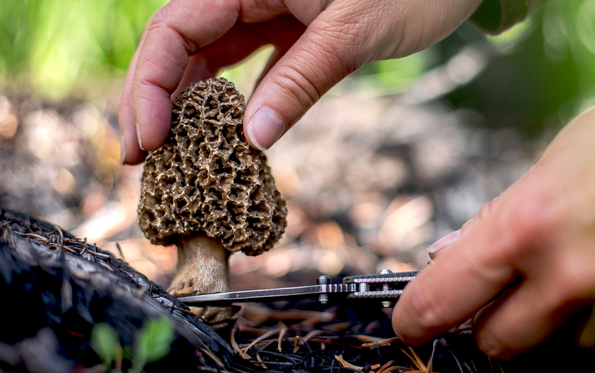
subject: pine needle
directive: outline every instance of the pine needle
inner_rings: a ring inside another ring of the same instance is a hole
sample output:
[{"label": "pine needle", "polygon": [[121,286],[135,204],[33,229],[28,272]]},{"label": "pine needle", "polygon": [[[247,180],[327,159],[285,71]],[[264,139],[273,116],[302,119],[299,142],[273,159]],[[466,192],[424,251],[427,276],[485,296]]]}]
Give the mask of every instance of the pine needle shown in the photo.
[{"label": "pine needle", "polygon": [[257,361],[259,362],[261,367],[264,369],[268,369],[267,367],[262,360],[259,354],[256,354]]},{"label": "pine needle", "polygon": [[349,363],[345,361],[342,355],[335,355],[335,359],[340,362],[340,363],[343,367],[360,371],[363,370],[363,367],[360,367]]},{"label": "pine needle", "polygon": [[391,360],[389,361],[381,367],[380,368],[376,373],[381,373],[383,372],[393,364],[396,362],[393,360]]},{"label": "pine needle", "polygon": [[251,360],[251,357],[246,353],[240,349],[235,339],[235,335],[237,331],[237,324],[235,324],[232,330],[230,340],[232,348],[239,353],[240,357],[245,360]]},{"label": "pine needle", "polygon": [[300,346],[300,337],[298,336],[296,336],[294,340],[294,347],[293,352],[294,354],[299,350]]},{"label": "pine needle", "polygon": [[281,322],[279,322],[279,331],[278,344],[277,348],[280,353],[282,352],[281,344],[284,337],[288,330],[288,327],[284,324]]},{"label": "pine needle", "polygon": [[119,242],[116,242],[116,247],[119,252],[122,259],[123,260],[125,261],[126,260],[124,255],[123,252],[122,248]]},{"label": "pine needle", "polygon": [[248,350],[249,350],[255,345],[260,342],[274,335],[279,334],[280,330],[281,329],[278,328],[271,330],[257,338],[253,341],[246,347],[242,351],[245,355]]},{"label": "pine needle", "polygon": [[[394,342],[399,341],[398,337],[393,337],[395,338],[382,339],[378,339],[370,343],[363,343],[362,346],[364,348],[376,348],[382,346],[387,346]],[[358,339],[362,340],[361,339],[360,337],[365,337],[363,336],[358,336]]]},{"label": "pine needle", "polygon": [[[310,332],[298,343],[296,338],[296,342],[295,344],[293,353],[294,353],[298,352],[299,348],[309,341],[312,338],[319,335],[324,333],[323,331],[319,330],[314,330]],[[298,338],[300,337],[295,337]]]}]

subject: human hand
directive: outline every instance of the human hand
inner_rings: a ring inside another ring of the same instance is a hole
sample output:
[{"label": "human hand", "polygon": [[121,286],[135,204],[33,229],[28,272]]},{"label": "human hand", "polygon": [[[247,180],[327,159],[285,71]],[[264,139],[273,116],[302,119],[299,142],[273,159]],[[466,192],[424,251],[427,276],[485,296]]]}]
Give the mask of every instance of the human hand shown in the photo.
[{"label": "human hand", "polygon": [[164,142],[171,126],[171,98],[177,96],[190,82],[214,77],[218,70],[242,60],[262,45],[273,43],[275,50],[245,111],[244,130],[251,145],[262,150],[268,149],[327,91],[347,75],[369,62],[406,56],[432,45],[452,32],[476,10],[482,0],[380,0],[372,1],[350,0],[172,0],[155,15],[148,25],[130,67],[125,83],[119,111],[123,163],[133,164],[141,162],[144,156],[141,148],[148,151],[158,149]]},{"label": "human hand", "polygon": [[[592,306],[595,298],[595,147],[595,108],[581,115],[562,130],[550,145],[541,159],[527,174],[501,194],[499,198],[485,205],[478,214],[463,226],[457,239],[450,243],[441,242],[435,255],[435,261],[420,273],[406,288],[394,310],[392,321],[395,332],[405,343],[416,345],[426,342],[473,316],[475,334],[479,347],[489,356],[505,359],[536,346],[573,314]],[[449,237],[451,241],[456,238],[455,234]]]}]

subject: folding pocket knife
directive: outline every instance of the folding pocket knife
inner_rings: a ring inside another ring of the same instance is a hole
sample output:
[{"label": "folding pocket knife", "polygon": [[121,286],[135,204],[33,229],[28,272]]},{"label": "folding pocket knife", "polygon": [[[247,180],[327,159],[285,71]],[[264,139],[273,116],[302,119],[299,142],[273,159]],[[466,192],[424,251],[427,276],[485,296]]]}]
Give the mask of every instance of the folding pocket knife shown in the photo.
[{"label": "folding pocket knife", "polygon": [[304,286],[238,291],[204,294],[182,297],[177,299],[189,306],[225,306],[233,303],[252,302],[266,302],[282,300],[291,300],[317,298],[321,304],[344,299],[355,299],[375,301],[379,301],[383,307],[391,307],[402,293],[405,286],[414,278],[418,271],[393,273],[389,270],[381,270],[378,274],[349,276],[344,278],[342,283],[333,284],[328,276],[320,276],[317,280],[317,284]]}]

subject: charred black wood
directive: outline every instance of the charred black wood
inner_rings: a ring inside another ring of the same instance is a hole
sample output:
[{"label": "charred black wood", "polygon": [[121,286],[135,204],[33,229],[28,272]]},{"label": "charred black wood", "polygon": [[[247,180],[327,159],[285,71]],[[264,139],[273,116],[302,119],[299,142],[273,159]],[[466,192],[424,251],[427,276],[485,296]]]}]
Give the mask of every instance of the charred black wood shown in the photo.
[{"label": "charred black wood", "polygon": [[145,366],[145,372],[162,372],[173,368],[183,372],[234,370],[245,372],[253,372],[255,367],[238,359],[228,343],[210,328],[189,312],[188,308],[122,261],[49,223],[33,219],[28,216],[0,208],[0,370],[20,372],[62,372],[99,365],[101,361],[91,346],[91,331],[95,324],[105,322],[112,326],[117,333],[122,346],[133,346],[140,330],[147,320],[165,317],[172,320],[175,330],[175,338],[171,346],[171,352],[163,359]]}]

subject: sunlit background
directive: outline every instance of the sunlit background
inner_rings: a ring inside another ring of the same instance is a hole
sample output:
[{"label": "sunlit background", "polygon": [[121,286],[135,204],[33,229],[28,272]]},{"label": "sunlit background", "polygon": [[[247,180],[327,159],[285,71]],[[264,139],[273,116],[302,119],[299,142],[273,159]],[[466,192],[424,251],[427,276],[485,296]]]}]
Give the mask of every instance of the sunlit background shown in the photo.
[{"label": "sunlit background", "polygon": [[[233,285],[236,289],[311,282],[320,272],[333,276],[374,272],[381,268],[404,270],[421,267],[429,260],[424,248],[443,235],[455,230],[491,199],[526,172],[561,126],[582,110],[595,104],[595,2],[591,0],[551,0],[526,22],[497,37],[488,38],[467,23],[437,46],[403,59],[377,62],[363,67],[332,90],[268,154],[274,176],[289,205],[289,227],[278,248],[258,258],[249,258],[239,254],[232,257]],[[44,218],[119,255],[115,243],[119,241],[126,261],[164,286],[175,269],[175,249],[150,246],[139,230],[136,215],[141,167],[120,166],[117,107],[125,73],[147,21],[165,0],[4,0],[0,5],[0,205]],[[244,63],[223,72],[245,95],[249,95],[272,49],[264,47]]]}]

